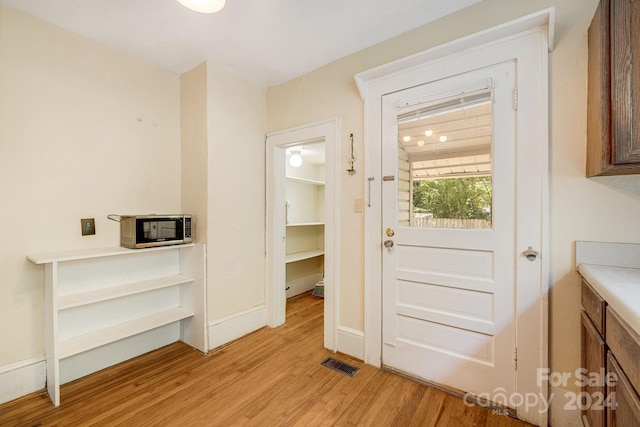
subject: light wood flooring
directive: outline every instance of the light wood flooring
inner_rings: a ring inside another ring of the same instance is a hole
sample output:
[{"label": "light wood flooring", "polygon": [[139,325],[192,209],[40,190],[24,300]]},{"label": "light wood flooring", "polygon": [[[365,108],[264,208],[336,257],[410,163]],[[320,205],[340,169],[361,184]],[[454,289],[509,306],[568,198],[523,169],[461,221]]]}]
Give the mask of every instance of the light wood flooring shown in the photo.
[{"label": "light wood flooring", "polygon": [[[509,427],[530,425],[478,406],[467,407],[461,399],[402,377],[374,368],[340,354],[336,355],[322,348],[322,302],[308,293],[288,300],[286,325],[276,329],[265,328],[206,355],[182,343],[173,344],[62,386],[60,407],[54,408],[45,392],[36,393],[0,406],[0,426],[189,426],[494,426]],[[352,378],[319,364],[330,356],[359,367],[360,371]]]}]

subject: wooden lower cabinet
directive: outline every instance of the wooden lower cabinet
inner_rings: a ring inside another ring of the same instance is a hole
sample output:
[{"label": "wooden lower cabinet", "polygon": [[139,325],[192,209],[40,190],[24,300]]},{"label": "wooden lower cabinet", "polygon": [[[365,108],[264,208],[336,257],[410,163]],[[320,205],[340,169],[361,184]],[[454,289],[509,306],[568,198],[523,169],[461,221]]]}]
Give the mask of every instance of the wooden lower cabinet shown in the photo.
[{"label": "wooden lower cabinet", "polygon": [[[587,370],[588,373],[604,373],[606,366],[606,345],[604,340],[584,310],[581,315],[581,340],[582,352],[581,356],[582,360],[581,367]],[[586,420],[585,425],[592,427],[604,427],[606,424],[606,411],[601,407],[592,407],[594,406],[583,409],[582,414],[583,420]],[[606,399],[606,394],[607,390],[603,382],[596,385],[585,384],[582,388],[583,395],[594,396],[602,396]]]},{"label": "wooden lower cabinet", "polygon": [[585,406],[582,412],[582,420],[585,427],[640,427],[640,359],[640,334],[625,321],[598,293],[587,281],[582,280],[581,343],[581,367],[586,375],[600,380],[588,381],[582,386],[581,395],[585,400],[577,399]]},{"label": "wooden lower cabinet", "polygon": [[609,384],[607,388],[611,397],[610,401],[611,405],[607,409],[607,420],[608,426],[612,427],[616,426],[623,427],[636,427],[640,426],[640,398],[624,373],[611,353],[609,352],[607,359],[607,371],[616,377],[615,384]]},{"label": "wooden lower cabinet", "polygon": [[587,282],[583,280],[581,286],[581,302],[584,312],[590,320],[600,336],[604,336],[605,332],[605,321],[606,303],[598,294]]}]

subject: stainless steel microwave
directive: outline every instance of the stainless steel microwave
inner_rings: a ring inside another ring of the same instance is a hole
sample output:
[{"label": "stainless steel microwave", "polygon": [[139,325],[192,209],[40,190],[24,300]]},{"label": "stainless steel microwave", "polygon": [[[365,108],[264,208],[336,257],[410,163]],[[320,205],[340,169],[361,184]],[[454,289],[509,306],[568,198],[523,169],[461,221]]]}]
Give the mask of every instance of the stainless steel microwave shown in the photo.
[{"label": "stainless steel microwave", "polygon": [[134,249],[170,245],[189,243],[193,243],[194,229],[191,215],[132,215],[132,216],[120,216],[120,226],[121,246]]}]

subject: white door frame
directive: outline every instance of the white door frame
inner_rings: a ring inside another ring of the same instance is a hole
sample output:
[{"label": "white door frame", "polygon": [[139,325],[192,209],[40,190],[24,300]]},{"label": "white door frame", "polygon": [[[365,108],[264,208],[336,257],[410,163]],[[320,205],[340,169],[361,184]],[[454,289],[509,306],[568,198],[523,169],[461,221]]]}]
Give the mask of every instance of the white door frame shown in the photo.
[{"label": "white door frame", "polygon": [[[542,225],[542,234],[518,230],[516,237],[518,253],[524,244],[540,248],[540,263],[518,263],[516,271],[516,345],[518,352],[517,394],[535,393],[546,398],[548,390],[538,380],[537,369],[548,367],[548,289],[550,281],[549,261],[545,255],[549,253],[548,190],[548,51],[552,46],[554,9],[548,9],[537,13],[356,75],[356,80],[365,104],[365,169],[369,198],[365,215],[365,362],[380,367],[382,363],[382,219],[381,201],[382,197],[381,149],[382,145],[382,96],[387,94],[447,77],[453,73],[468,71],[470,62],[476,68],[493,65],[484,58],[492,56],[491,62],[495,63],[495,55],[486,55],[482,51],[500,52],[505,61],[515,59],[517,66],[519,97],[517,124],[518,138],[524,139],[529,152],[520,154],[517,166],[517,182],[539,176],[535,193],[517,202],[518,221],[535,221]],[[540,399],[539,405],[531,408],[524,404],[516,408],[520,418],[543,426],[547,426],[547,415],[542,410],[544,402]],[[532,283],[526,277],[531,268],[539,268],[540,283]]]},{"label": "white door frame", "polygon": [[276,132],[268,133],[266,143],[266,200],[267,204],[266,227],[266,290],[267,326],[277,327],[285,323],[286,308],[285,275],[285,169],[286,147],[323,138],[325,145],[325,203],[324,306],[324,347],[335,352],[337,343],[336,337],[339,278],[339,247],[338,243],[340,206],[338,193],[340,177],[340,125],[339,118]]}]

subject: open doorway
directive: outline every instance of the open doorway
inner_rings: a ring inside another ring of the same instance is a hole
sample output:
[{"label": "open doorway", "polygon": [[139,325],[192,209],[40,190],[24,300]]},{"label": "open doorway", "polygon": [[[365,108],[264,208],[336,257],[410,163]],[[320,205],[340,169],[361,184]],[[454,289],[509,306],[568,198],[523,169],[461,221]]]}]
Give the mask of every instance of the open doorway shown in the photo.
[{"label": "open doorway", "polygon": [[274,133],[267,135],[267,178],[266,189],[267,211],[266,237],[267,261],[266,293],[268,326],[275,327],[284,324],[286,317],[286,297],[311,290],[324,295],[324,347],[335,351],[337,291],[338,287],[338,247],[337,243],[339,207],[337,193],[338,183],[339,123],[336,119],[328,121]]},{"label": "open doorway", "polygon": [[324,298],[324,274],[325,178],[325,144],[323,139],[316,142],[291,146],[286,149],[285,217],[286,269],[285,289],[287,299],[311,291],[317,297]]}]

